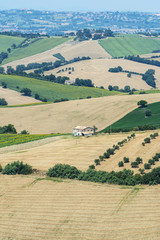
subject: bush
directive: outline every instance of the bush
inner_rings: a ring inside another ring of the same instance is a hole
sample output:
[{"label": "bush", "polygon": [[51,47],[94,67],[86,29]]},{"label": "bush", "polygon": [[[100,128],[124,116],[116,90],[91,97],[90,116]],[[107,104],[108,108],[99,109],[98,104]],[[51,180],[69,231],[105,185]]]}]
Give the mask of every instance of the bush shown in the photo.
[{"label": "bush", "polygon": [[131,165],[132,168],[137,168],[138,167],[138,163],[135,161],[136,162],[132,162]]},{"label": "bush", "polygon": [[129,158],[125,157],[123,158],[124,162],[124,163],[128,163],[129,162]]},{"label": "bush", "polygon": [[94,161],[96,165],[100,165],[100,160],[99,159],[95,159]]},{"label": "bush", "polygon": [[142,146],[145,146],[145,142],[142,142]]},{"label": "bush", "polygon": [[90,164],[89,169],[95,169],[95,165],[91,165]]},{"label": "bush", "polygon": [[9,124],[6,126],[0,127],[0,134],[7,133],[16,134],[17,132],[14,126],[15,125]]},{"label": "bush", "polygon": [[148,137],[144,139],[145,144],[146,143],[150,143],[150,138]]},{"label": "bush", "polygon": [[21,94],[22,92],[24,96],[31,96],[32,95],[32,91],[28,88],[24,88],[21,90]]},{"label": "bush", "polygon": [[144,169],[139,168],[141,169],[139,169],[140,174],[144,174]]},{"label": "bush", "polygon": [[153,159],[149,159],[148,162],[150,165],[155,165],[155,160]]},{"label": "bush", "polygon": [[105,157],[103,158],[108,158],[106,159],[110,158],[110,154],[107,152],[105,152],[103,156]]},{"label": "bush", "polygon": [[5,106],[3,105],[8,105],[7,101],[3,98],[0,98],[0,105]]},{"label": "bush", "polygon": [[147,106],[147,101],[144,100],[140,100],[137,104],[138,105],[142,108]]},{"label": "bush", "polygon": [[27,164],[23,164],[23,162],[16,161],[18,162],[14,162],[10,164],[7,164],[3,170],[2,169],[2,174],[12,175],[21,174],[28,175],[26,174],[31,174],[32,172],[32,168],[31,166]]},{"label": "bush", "polygon": [[152,111],[148,109],[145,111],[145,116],[147,117],[152,116]]},{"label": "bush", "polygon": [[5,82],[1,82],[2,88],[7,88],[7,83]]},{"label": "bush", "polygon": [[20,134],[28,134],[30,133],[26,130],[22,130]]},{"label": "bush", "polygon": [[69,164],[56,164],[54,167],[49,169],[47,173],[47,176],[52,177],[57,177],[66,178],[73,179],[78,178],[78,175],[82,172],[76,168],[76,167],[68,165]]},{"label": "bush", "polygon": [[143,162],[142,158],[138,157],[137,157],[135,161],[136,162],[139,164],[143,163]]},{"label": "bush", "polygon": [[123,167],[124,165],[123,161],[120,161],[118,164],[119,167]]},{"label": "bush", "polygon": [[151,168],[151,164],[149,163],[145,163],[144,166],[145,169],[150,169]]}]

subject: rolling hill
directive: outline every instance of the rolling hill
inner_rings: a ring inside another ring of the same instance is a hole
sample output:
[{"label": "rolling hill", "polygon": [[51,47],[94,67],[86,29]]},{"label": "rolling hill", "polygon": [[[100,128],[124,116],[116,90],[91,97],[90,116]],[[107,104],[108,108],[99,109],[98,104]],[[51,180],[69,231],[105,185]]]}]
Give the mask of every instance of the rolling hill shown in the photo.
[{"label": "rolling hill", "polygon": [[[40,53],[36,54],[34,50],[33,53],[35,54],[31,54],[27,57],[25,57],[19,60],[14,60],[10,58],[11,62],[8,63],[3,65],[6,69],[7,65],[14,67],[12,68],[14,68],[18,65],[24,64],[25,65],[36,62],[40,63],[45,62],[50,62],[50,61],[54,62],[58,59],[52,55],[54,55],[60,53],[66,60],[70,60],[77,57],[84,57],[82,56],[88,57],[88,56],[92,58],[92,59],[107,58],[111,58],[111,57],[98,43],[98,41],[82,41],[84,42],[71,41],[69,38],[68,40],[61,44],[51,49],[47,50],[48,49],[45,50],[43,44],[42,47],[43,51],[40,51]],[[64,38],[62,38],[62,39],[64,42]],[[19,54],[18,52],[17,50],[17,54]],[[44,43],[42,42],[41,42],[39,43]],[[35,45],[37,44],[36,42]],[[29,48],[28,51],[30,50]]]},{"label": "rolling hill", "polygon": [[31,133],[45,133],[72,133],[73,127],[78,125],[91,126],[96,125],[100,131],[123,117],[137,107],[137,101],[143,99],[150,103],[159,101],[160,96],[159,92],[154,94],[137,95],[111,96],[91,99],[77,100],[59,103],[55,103],[46,105],[31,106],[11,108],[0,108],[0,127],[10,123],[14,124],[19,133],[23,129],[27,130]]},{"label": "rolling hill", "polygon": [[11,48],[12,44],[14,44],[19,45],[22,41],[23,43],[24,38],[18,37],[14,37],[10,36],[0,35],[0,52],[7,52],[7,49],[10,48]]},{"label": "rolling hill", "polygon": [[153,50],[159,50],[160,48],[160,40],[148,37],[141,37],[137,35],[120,35],[120,36],[99,41],[100,45],[113,57],[124,57],[130,55],[139,55],[143,54],[152,53]]},{"label": "rolling hill", "polygon": [[32,94],[33,98],[37,92],[42,98],[47,98],[48,101],[53,102],[56,100],[61,100],[59,99],[64,98],[70,100],[85,98],[89,97],[89,98],[93,97],[93,98],[97,97],[120,94],[116,92],[98,88],[84,87],[72,86],[61,84],[59,84],[47,81],[40,80],[32,78],[24,77],[20,76],[4,75],[0,75],[0,81],[4,81],[6,83],[8,88],[19,92],[24,88],[28,88],[32,90]]},{"label": "rolling hill", "polygon": [[[160,128],[160,102],[156,102],[156,103],[149,104],[147,107],[143,108],[138,108],[134,110],[112,125],[112,130],[115,129],[132,129],[139,126],[146,125],[154,126],[158,128]],[[147,117],[145,115],[146,110],[149,110],[147,109],[151,110],[151,116]],[[105,129],[109,129],[109,127]]]},{"label": "rolling hill", "polygon": [[[17,48],[10,53],[8,57],[8,58],[3,61],[3,64],[9,63],[13,61],[22,59],[36,54],[41,53],[43,52],[51,49],[69,40],[68,38],[52,37],[48,38],[46,38],[36,39],[38,40],[34,42],[29,44],[29,45],[25,47]],[[20,61],[22,65],[24,63]],[[12,66],[9,64],[8,64],[8,65]]]},{"label": "rolling hill", "polygon": [[99,184],[69,180],[63,180],[57,179],[53,180],[45,179],[41,176],[0,176],[1,202],[0,235],[2,239],[19,239],[24,240],[28,239],[33,240],[52,240],[53,238],[67,240],[73,240],[77,239],[92,240],[108,239],[113,240],[122,240],[127,239],[129,240],[158,239],[160,232],[160,209],[159,205],[160,197],[160,191],[158,186],[133,187],[124,188],[124,187],[105,184]]},{"label": "rolling hill", "polygon": [[[151,89],[151,86],[150,86],[143,81],[141,76],[136,75],[132,74],[131,78],[127,78],[127,73],[114,73],[108,72],[109,68],[112,68],[120,66],[125,70],[144,74],[148,69],[155,69],[156,87],[160,89],[160,68],[158,67],[153,66],[145,64],[135,62],[123,59],[92,59],[94,60],[90,60],[82,61],[67,65],[60,67],[50,71],[45,72],[46,75],[51,73],[57,76],[65,76],[69,77],[69,78],[74,81],[76,77],[77,78],[87,79],[91,79],[95,85],[96,86],[101,87],[99,86],[103,86],[108,89],[108,85],[116,86],[115,85],[119,86],[119,88],[124,88],[124,86],[128,85],[132,88],[141,89]],[[74,67],[74,71],[69,70],[65,71],[66,67],[68,70],[70,66],[70,68]],[[64,69],[64,71],[59,71],[63,69]],[[71,74],[68,73],[71,72]]]}]

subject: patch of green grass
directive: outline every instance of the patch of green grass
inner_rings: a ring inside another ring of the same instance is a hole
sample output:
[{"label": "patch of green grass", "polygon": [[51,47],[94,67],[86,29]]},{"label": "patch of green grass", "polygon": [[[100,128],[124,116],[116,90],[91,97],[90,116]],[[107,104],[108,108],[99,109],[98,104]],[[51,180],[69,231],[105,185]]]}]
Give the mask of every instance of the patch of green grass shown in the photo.
[{"label": "patch of green grass", "polygon": [[[148,106],[144,108],[138,108],[134,110],[116,122],[102,131],[112,129],[112,130],[117,129],[131,129],[138,126],[149,125],[157,127],[155,128],[160,128],[160,102],[155,102],[157,103],[148,104]],[[148,109],[150,109],[152,113],[152,116],[146,117],[145,115],[145,111]]]},{"label": "patch of green grass", "polygon": [[123,36],[111,38],[99,41],[100,45],[113,57],[124,57],[130,55],[138,55],[143,54],[152,53],[153,50],[157,50],[160,49],[160,40],[147,37],[146,38],[138,36],[139,35],[121,35]]},{"label": "patch of green grass", "polygon": [[62,61],[65,61],[65,58],[59,53],[52,55]]},{"label": "patch of green grass", "polygon": [[[0,35],[0,52],[5,51],[3,52],[7,52],[7,49],[12,47],[10,46],[13,44],[14,44],[18,45],[25,40],[23,39],[25,38],[18,37],[14,37],[10,36]],[[12,51],[14,51],[13,49]]]},{"label": "patch of green grass", "polygon": [[[3,61],[3,64],[9,63],[9,62],[17,60],[34,55],[51,49],[69,40],[69,38],[53,37],[49,38],[45,38],[41,39],[38,41],[32,43],[27,46],[22,48],[18,48],[14,50],[9,54],[8,58]],[[36,63],[36,60],[35,61]]]},{"label": "patch of green grass", "polygon": [[62,136],[64,134],[30,134],[32,135],[28,134],[24,135],[18,134],[0,134],[0,148],[8,146],[20,144],[34,141],[47,138],[52,137],[58,136]]},{"label": "patch of green grass", "polygon": [[[149,94],[160,93],[160,90],[158,89],[153,89],[149,90],[143,90],[135,91],[134,94],[140,94],[140,92],[145,92],[145,94]],[[141,94],[142,96],[144,95],[142,94]]]},{"label": "patch of green grass", "polygon": [[[65,98],[72,100],[81,98],[85,98],[89,96],[93,98],[111,95],[121,94],[119,92],[106,90],[107,89],[93,88],[89,87],[75,86],[59,84],[51,82],[25,77],[20,76],[4,75],[0,75],[0,83],[3,81],[7,83],[7,87],[10,89],[20,92],[22,88],[27,88],[31,89],[33,98],[35,95],[35,93],[37,93],[43,98],[47,98],[47,101],[52,102],[53,102],[58,99]],[[19,88],[16,87],[18,86]]]},{"label": "patch of green grass", "polygon": [[41,105],[50,104],[53,102],[40,102],[38,103],[31,103],[27,104],[15,105],[6,105],[0,106],[0,108],[8,108],[21,107],[34,106]]}]

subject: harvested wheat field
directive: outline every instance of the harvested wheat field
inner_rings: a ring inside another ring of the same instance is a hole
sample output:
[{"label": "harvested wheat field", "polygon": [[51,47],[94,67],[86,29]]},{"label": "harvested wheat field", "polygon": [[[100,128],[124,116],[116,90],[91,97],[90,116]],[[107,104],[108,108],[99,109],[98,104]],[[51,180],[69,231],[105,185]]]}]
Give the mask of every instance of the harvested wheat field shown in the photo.
[{"label": "harvested wheat field", "polygon": [[[47,74],[51,74],[51,73],[57,76],[65,76],[69,77],[73,81],[77,78],[87,79],[91,79],[95,85],[96,86],[101,87],[99,86],[103,86],[108,89],[108,85],[117,86],[119,86],[119,88],[124,88],[124,86],[128,85],[132,88],[139,89],[145,89],[143,90],[151,89],[151,87],[142,80],[142,76],[140,76],[132,74],[131,78],[127,78],[127,73],[119,72],[121,73],[114,73],[108,72],[109,68],[112,68],[120,66],[125,70],[131,71],[144,74],[148,69],[155,69],[156,84],[157,88],[160,88],[160,71],[159,67],[157,67],[149,65],[123,59],[92,59],[94,60],[90,60],[82,61],[71,64],[46,72],[44,73]],[[69,70],[65,72],[66,66],[67,68],[72,67],[70,68],[74,67],[74,71]],[[58,71],[64,69],[64,72],[57,73]],[[71,72],[71,74],[68,73]]]},{"label": "harvested wheat field", "polygon": [[[84,137],[78,138],[76,142],[76,137],[69,137],[61,138],[59,137],[50,139],[50,141],[43,144],[43,143],[38,146],[33,143],[26,144],[7,147],[0,149],[1,161],[3,167],[7,164],[19,160],[29,164],[35,168],[39,170],[46,171],[51,167],[59,163],[64,164],[68,164],[76,167],[81,170],[86,171],[90,165],[94,164],[94,160],[98,158],[101,154],[102,156],[106,150],[126,138],[130,133],[125,133],[121,134],[100,134],[88,138]],[[139,172],[137,168],[131,168],[131,162],[134,162],[137,157],[141,157],[143,160],[143,164],[139,164],[139,168],[144,168],[143,165],[149,161],[155,154],[160,152],[160,135],[155,139],[151,140],[151,143],[144,146],[141,145],[144,140],[144,138],[149,137],[153,131],[149,131],[144,133],[136,133],[136,137],[128,142],[124,144],[125,145],[118,150],[117,149],[114,155],[102,162],[100,166],[96,166],[96,170],[104,170],[109,172],[113,170],[118,171],[122,170],[125,168],[134,170],[135,173]],[[124,167],[119,167],[118,165],[119,161],[123,161],[123,157],[129,157],[130,162],[124,164]],[[155,165],[151,168],[160,166],[160,162],[155,162]],[[146,170],[147,173],[150,170]]]},{"label": "harvested wheat field", "polygon": [[18,92],[8,89],[0,87],[0,98],[5,98],[5,99],[8,103],[8,105],[17,105],[24,104],[35,103],[42,102],[31,97],[24,96]]},{"label": "harvested wheat field", "polygon": [[150,186],[131,188],[124,188],[119,186],[67,180],[58,181],[38,180],[36,176],[8,176],[0,175],[0,188],[1,194],[0,209],[1,213],[0,224],[0,239],[25,240],[42,240],[40,239],[50,240],[122,240],[126,239],[131,240],[144,240],[159,239],[160,233],[160,190],[158,186]]},{"label": "harvested wheat field", "polygon": [[111,56],[99,45],[98,41],[86,41],[80,42],[72,41],[68,41],[52,49],[46,51],[42,53],[38,54],[28,57],[18,60],[3,65],[3,67],[7,68],[7,66],[11,66],[15,69],[17,65],[22,65],[20,64],[28,65],[26,64],[31,63],[38,62],[36,63],[49,62],[54,62],[58,59],[52,55],[59,53],[67,60],[70,60],[77,57],[81,57],[83,56],[88,57],[88,56],[94,59],[99,58],[111,58]]},{"label": "harvested wheat field", "polygon": [[136,108],[137,108],[137,102],[142,99],[146,100],[149,103],[157,102],[160,98],[160,94],[158,93],[156,94],[134,95],[113,96],[109,96],[100,98],[76,100],[72,101],[57,103],[34,106],[20,107],[13,108],[7,109],[0,109],[0,127],[9,123],[14,124],[18,132],[19,132],[25,129],[34,134],[42,133],[72,133],[74,127],[79,125],[82,126],[91,126],[96,125],[99,131],[103,129],[114,122],[120,119],[129,112]]}]

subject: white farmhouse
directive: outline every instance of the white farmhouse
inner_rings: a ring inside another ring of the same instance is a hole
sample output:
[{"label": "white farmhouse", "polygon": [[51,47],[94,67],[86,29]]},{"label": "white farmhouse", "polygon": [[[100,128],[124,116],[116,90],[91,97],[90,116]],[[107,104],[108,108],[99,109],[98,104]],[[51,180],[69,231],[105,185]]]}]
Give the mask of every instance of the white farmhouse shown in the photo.
[{"label": "white farmhouse", "polygon": [[78,126],[74,128],[73,131],[73,136],[90,136],[94,134],[94,128],[90,127],[82,126]]}]

